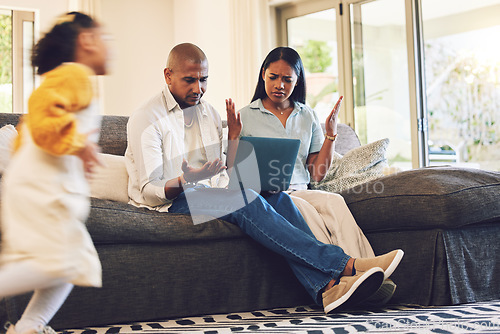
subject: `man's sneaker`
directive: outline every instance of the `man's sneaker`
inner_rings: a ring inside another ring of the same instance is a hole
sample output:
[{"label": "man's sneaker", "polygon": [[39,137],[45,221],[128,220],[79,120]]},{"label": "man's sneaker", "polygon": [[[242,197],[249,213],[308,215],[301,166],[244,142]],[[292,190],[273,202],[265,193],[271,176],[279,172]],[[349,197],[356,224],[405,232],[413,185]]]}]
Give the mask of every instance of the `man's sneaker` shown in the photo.
[{"label": "man's sneaker", "polygon": [[374,294],[380,287],[384,279],[384,272],[381,268],[375,267],[364,272],[360,270],[353,276],[342,276],[337,284],[322,294],[323,300],[323,304],[325,313],[328,313],[335,309],[342,307],[343,309],[352,307],[358,304]]},{"label": "man's sneaker", "polygon": [[377,267],[381,268],[384,272],[384,279],[388,278],[392,274],[399,264],[404,254],[404,252],[400,249],[389,252],[383,255],[371,258],[356,258],[354,263],[354,267],[356,271],[360,271],[364,272],[368,271],[371,267]]},{"label": "man's sneaker", "polygon": [[379,289],[373,295],[368,298],[363,302],[362,301],[363,306],[373,307],[382,306],[388,303],[394,294],[397,286],[391,279],[387,278],[383,282]]}]

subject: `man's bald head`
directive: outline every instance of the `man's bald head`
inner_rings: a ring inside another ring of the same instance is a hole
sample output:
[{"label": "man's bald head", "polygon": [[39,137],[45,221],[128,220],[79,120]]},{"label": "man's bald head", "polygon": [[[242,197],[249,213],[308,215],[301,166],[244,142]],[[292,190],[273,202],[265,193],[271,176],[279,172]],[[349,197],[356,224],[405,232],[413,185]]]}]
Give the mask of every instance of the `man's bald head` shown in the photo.
[{"label": "man's bald head", "polygon": [[207,89],[208,69],[208,61],[205,54],[200,48],[193,44],[188,43],[184,43],[176,46],[172,49],[169,55],[164,73],[165,80],[171,93],[181,108],[184,109],[199,103],[201,98]]},{"label": "man's bald head", "polygon": [[199,64],[203,62],[207,62],[207,58],[204,52],[197,46],[193,44],[189,43],[183,43],[175,46],[171,51],[168,57],[167,62],[167,68],[174,70],[178,68],[181,64],[187,61],[197,64]]}]

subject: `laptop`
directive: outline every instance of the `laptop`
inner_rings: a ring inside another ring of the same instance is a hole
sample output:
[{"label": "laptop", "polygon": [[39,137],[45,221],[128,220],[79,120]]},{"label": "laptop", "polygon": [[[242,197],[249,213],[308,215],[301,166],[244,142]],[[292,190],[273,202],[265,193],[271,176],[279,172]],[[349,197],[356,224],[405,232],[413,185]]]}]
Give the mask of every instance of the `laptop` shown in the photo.
[{"label": "laptop", "polygon": [[235,161],[231,173],[228,188],[232,190],[251,189],[257,192],[274,192],[287,190],[289,187],[300,144],[300,139],[257,137],[249,137],[243,136],[240,139],[235,157]]}]

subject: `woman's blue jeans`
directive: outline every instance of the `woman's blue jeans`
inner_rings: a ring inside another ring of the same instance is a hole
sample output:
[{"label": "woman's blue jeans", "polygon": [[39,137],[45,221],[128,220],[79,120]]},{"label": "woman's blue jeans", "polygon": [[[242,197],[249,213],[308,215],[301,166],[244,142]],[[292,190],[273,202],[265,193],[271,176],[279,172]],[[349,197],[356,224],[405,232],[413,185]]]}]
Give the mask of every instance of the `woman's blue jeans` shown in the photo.
[{"label": "woman's blue jeans", "polygon": [[240,191],[212,188],[196,187],[187,189],[174,200],[169,212],[190,214],[190,209],[199,214],[204,214],[219,217],[238,226],[248,235],[256,241],[278,254],[284,256],[297,278],[318,305],[322,304],[321,291],[332,279],[337,279],[345,267],[350,257],[344,253],[340,247],[319,242],[314,236],[307,224],[287,193],[278,193],[261,196],[251,190],[245,190],[245,196],[254,200],[241,207],[241,195]]}]

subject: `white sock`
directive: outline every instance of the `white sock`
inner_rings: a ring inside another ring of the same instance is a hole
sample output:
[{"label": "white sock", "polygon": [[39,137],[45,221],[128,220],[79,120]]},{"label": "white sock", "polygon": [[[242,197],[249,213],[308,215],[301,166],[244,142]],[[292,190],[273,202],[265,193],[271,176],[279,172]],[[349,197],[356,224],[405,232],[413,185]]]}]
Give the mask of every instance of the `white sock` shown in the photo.
[{"label": "white sock", "polygon": [[20,334],[37,328],[46,326],[62,305],[73,288],[73,285],[69,283],[64,283],[49,288],[41,289],[35,291],[29,303],[20,320],[15,325],[16,332]]}]

